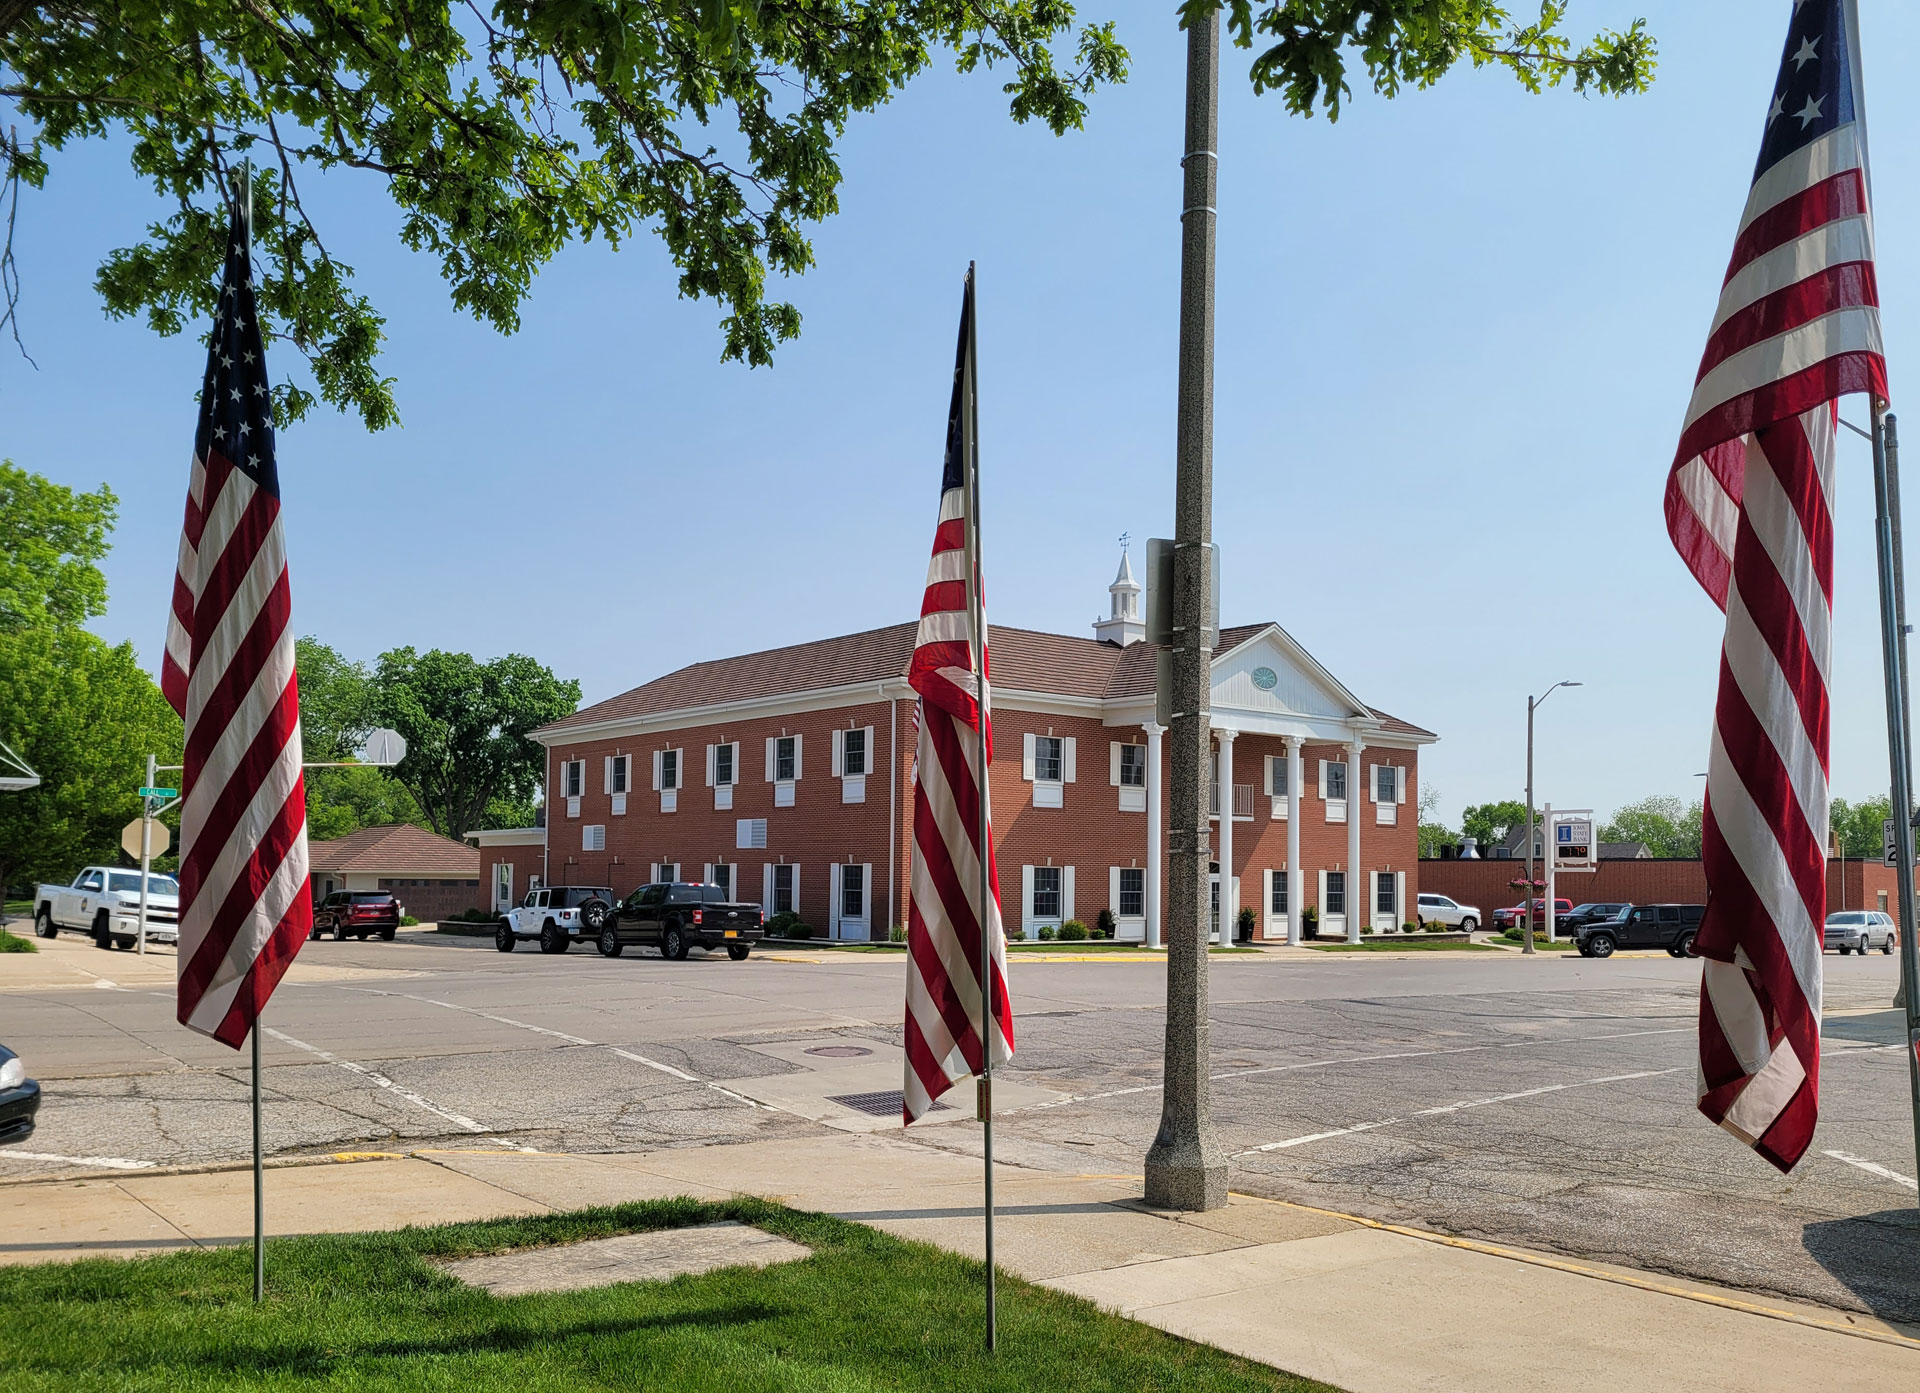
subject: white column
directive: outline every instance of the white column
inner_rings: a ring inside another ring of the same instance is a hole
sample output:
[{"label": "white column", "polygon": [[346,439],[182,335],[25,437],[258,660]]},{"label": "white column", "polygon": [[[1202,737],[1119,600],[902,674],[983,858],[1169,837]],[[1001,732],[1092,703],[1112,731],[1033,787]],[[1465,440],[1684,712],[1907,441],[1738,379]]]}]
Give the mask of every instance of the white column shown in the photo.
[{"label": "white column", "polygon": [[1350,943],[1361,942],[1361,925],[1367,921],[1362,915],[1370,915],[1371,905],[1366,878],[1361,868],[1361,810],[1368,805],[1361,788],[1363,743],[1357,736],[1347,744],[1347,787],[1348,849],[1346,878],[1347,938]]},{"label": "white column", "polygon": [[1219,745],[1218,767],[1221,792],[1217,853],[1221,868],[1220,881],[1221,922],[1219,939],[1222,946],[1229,946],[1233,941],[1237,916],[1237,903],[1233,892],[1234,882],[1233,812],[1234,808],[1233,769],[1233,746],[1238,732],[1231,729],[1219,728],[1217,734]]},{"label": "white column", "polygon": [[1288,940],[1295,945],[1301,942],[1302,905],[1304,890],[1304,877],[1300,857],[1300,792],[1303,775],[1302,738],[1290,735],[1287,739],[1288,799],[1287,860],[1288,894]]},{"label": "white column", "polygon": [[1147,736],[1146,772],[1146,815],[1147,839],[1144,883],[1145,943],[1150,948],[1160,947],[1161,861],[1163,838],[1161,791],[1162,738],[1166,728],[1150,721],[1141,727]]}]

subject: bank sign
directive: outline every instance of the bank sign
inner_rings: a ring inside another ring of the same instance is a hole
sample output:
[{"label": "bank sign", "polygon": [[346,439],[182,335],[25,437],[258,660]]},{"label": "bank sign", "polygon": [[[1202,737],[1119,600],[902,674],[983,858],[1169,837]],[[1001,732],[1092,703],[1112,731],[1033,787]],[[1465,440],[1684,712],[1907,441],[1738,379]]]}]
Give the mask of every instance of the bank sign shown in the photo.
[{"label": "bank sign", "polygon": [[1595,861],[1597,848],[1594,842],[1594,827],[1590,817],[1568,818],[1564,820],[1557,816],[1554,820],[1554,861],[1556,870],[1591,869]]}]

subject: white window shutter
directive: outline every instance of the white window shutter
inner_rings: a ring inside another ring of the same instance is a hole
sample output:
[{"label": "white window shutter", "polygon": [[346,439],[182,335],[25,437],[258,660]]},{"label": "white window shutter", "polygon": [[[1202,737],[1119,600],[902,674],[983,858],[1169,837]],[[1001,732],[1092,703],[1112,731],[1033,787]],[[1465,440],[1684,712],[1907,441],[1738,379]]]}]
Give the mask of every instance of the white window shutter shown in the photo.
[{"label": "white window shutter", "polygon": [[797,732],[792,738],[793,742],[793,778],[797,783],[802,777],[802,757],[803,737]]},{"label": "white window shutter", "polygon": [[875,922],[874,911],[874,886],[871,863],[862,863],[862,904],[863,916],[869,926],[869,938]]},{"label": "white window shutter", "polygon": [[776,768],[776,737],[767,737],[766,742],[765,771],[765,780],[769,783],[775,782]]},{"label": "white window shutter", "polygon": [[1318,762],[1318,770],[1319,784],[1318,788],[1319,796],[1323,801],[1327,799],[1328,793],[1328,773],[1329,761],[1323,759]]},{"label": "white window shutter", "polygon": [[713,788],[715,781],[716,757],[716,747],[709,743],[706,747],[705,772],[705,785]]},{"label": "white window shutter", "polygon": [[772,863],[765,863],[763,867],[762,901],[763,919],[773,915],[774,887],[774,867]]},{"label": "white window shutter", "polygon": [[1262,873],[1261,905],[1256,921],[1264,925],[1272,913],[1273,897],[1272,891],[1275,872],[1271,869],[1264,869]]},{"label": "white window shutter", "polygon": [[731,743],[731,755],[730,762],[732,774],[732,781],[737,784],[741,781],[741,747],[738,741]]},{"label": "white window shutter", "polygon": [[1368,801],[1378,804],[1379,800],[1379,784],[1378,773],[1380,766],[1376,765],[1367,765]]},{"label": "white window shutter", "polygon": [[1265,796],[1272,797],[1274,791],[1273,768],[1273,757],[1268,756],[1263,759],[1263,792]]},{"label": "white window shutter", "polygon": [[1117,919],[1120,913],[1120,867],[1110,867],[1109,876],[1108,905]]},{"label": "white window shutter", "polygon": [[1062,868],[1062,895],[1061,916],[1063,921],[1075,918],[1075,866],[1069,865]]},{"label": "white window shutter", "polygon": [[841,908],[841,884],[840,863],[830,863],[829,876],[829,904],[826,924],[827,936],[831,938],[839,938],[838,927]]},{"label": "white window shutter", "polygon": [[875,756],[874,727],[870,725],[863,728],[863,745],[865,752],[865,772],[869,774],[874,773],[878,765]]},{"label": "white window shutter", "polygon": [[1024,781],[1031,782],[1035,779],[1036,736],[1032,733],[1025,733],[1023,737],[1023,769],[1022,776]]},{"label": "white window shutter", "polygon": [[791,874],[791,888],[794,912],[801,914],[803,919],[801,896],[801,870],[799,865],[794,863]]},{"label": "white window shutter", "polygon": [[1062,739],[1062,783],[1072,783],[1076,781],[1076,760],[1077,738],[1069,736]]},{"label": "white window shutter", "polygon": [[[1023,865],[1022,872],[1021,909],[1020,922],[1023,928],[1030,924],[1033,912],[1034,894],[1034,868],[1030,865]],[[1030,743],[1033,738],[1030,734],[1027,738]]]},{"label": "white window shutter", "polygon": [[663,774],[662,769],[663,751],[655,750],[652,754],[652,790],[657,792],[661,790]]},{"label": "white window shutter", "polygon": [[1329,912],[1327,908],[1328,876],[1326,870],[1322,870],[1317,873],[1318,893],[1316,903],[1319,907],[1321,912],[1321,926],[1324,930],[1327,926],[1326,920]]},{"label": "white window shutter", "polygon": [[1120,779],[1123,747],[1120,742],[1110,742],[1110,786],[1119,787]]},{"label": "white window shutter", "polygon": [[1395,801],[1402,804],[1406,801],[1408,765],[1396,766],[1396,794]]},{"label": "white window shutter", "polygon": [[836,727],[831,733],[831,773],[833,777],[844,777],[844,732]]},{"label": "white window shutter", "polygon": [[603,794],[610,794],[612,790],[612,756],[605,756],[603,762]]},{"label": "white window shutter", "polygon": [[1405,871],[1394,873],[1395,883],[1396,924],[1404,923],[1408,917],[1408,913],[1405,884]]}]

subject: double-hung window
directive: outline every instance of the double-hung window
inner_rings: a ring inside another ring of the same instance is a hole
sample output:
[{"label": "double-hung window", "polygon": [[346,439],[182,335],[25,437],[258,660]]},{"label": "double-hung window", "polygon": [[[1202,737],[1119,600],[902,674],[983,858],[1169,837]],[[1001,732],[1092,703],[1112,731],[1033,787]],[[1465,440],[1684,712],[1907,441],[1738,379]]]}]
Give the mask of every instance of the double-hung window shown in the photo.
[{"label": "double-hung window", "polygon": [[715,786],[731,786],[734,782],[734,756],[735,746],[731,743],[715,746]]},{"label": "double-hung window", "polygon": [[785,736],[774,739],[774,782],[791,782],[797,779],[798,758],[796,737]]},{"label": "double-hung window", "polygon": [[1146,747],[1139,745],[1125,745],[1120,747],[1120,759],[1119,782],[1121,787],[1133,787],[1144,788],[1146,783]]},{"label": "double-hung window", "polygon": [[583,793],[585,780],[584,774],[585,760],[572,760],[562,763],[561,792],[565,800],[567,816],[577,818],[580,814],[580,801]]},{"label": "double-hung window", "polygon": [[1062,902],[1061,883],[1062,872],[1060,867],[1033,867],[1032,918],[1037,920],[1060,919]]},{"label": "double-hung window", "polygon": [[866,747],[867,731],[863,728],[845,730],[842,736],[843,746],[843,775],[848,777],[863,776],[868,772],[868,752]]},{"label": "double-hung window", "polygon": [[863,865],[850,864],[840,867],[841,895],[841,913],[843,918],[858,920],[865,918],[866,889]]},{"label": "double-hung window", "polygon": [[660,787],[662,791],[677,790],[679,786],[679,769],[678,764],[679,750],[666,750],[661,752],[661,774]]},{"label": "double-hung window", "polygon": [[1397,901],[1395,876],[1393,872],[1375,872],[1375,915],[1385,916],[1390,922],[1397,911]]},{"label": "double-hung window", "polygon": [[1326,878],[1326,903],[1323,908],[1326,916],[1344,915],[1346,911],[1346,896],[1345,873],[1341,871],[1328,871],[1324,873]]},{"label": "double-hung window", "polygon": [[795,885],[796,867],[789,864],[781,864],[773,867],[772,912],[776,914],[795,912]]},{"label": "double-hung window", "polygon": [[841,803],[846,804],[864,803],[866,799],[865,783],[873,763],[873,727],[867,726],[833,731],[832,755],[833,773],[840,781]]},{"label": "double-hung window", "polygon": [[1120,868],[1117,914],[1121,918],[1144,916],[1144,870],[1139,868]]},{"label": "double-hung window", "polygon": [[1061,782],[1063,769],[1061,737],[1039,736],[1035,738],[1034,777],[1036,782]]},{"label": "double-hung window", "polygon": [[1283,869],[1277,869],[1270,872],[1271,884],[1269,913],[1274,916],[1283,917],[1289,915],[1289,892],[1290,872]]},{"label": "double-hung window", "polygon": [[1321,761],[1321,795],[1325,810],[1325,819],[1329,822],[1346,822],[1348,814],[1349,778],[1349,765],[1343,761]]},{"label": "double-hung window", "polygon": [[607,757],[605,767],[606,792],[610,795],[611,810],[614,815],[624,815],[627,811],[626,802],[630,787],[630,769],[631,755],[623,754]]}]

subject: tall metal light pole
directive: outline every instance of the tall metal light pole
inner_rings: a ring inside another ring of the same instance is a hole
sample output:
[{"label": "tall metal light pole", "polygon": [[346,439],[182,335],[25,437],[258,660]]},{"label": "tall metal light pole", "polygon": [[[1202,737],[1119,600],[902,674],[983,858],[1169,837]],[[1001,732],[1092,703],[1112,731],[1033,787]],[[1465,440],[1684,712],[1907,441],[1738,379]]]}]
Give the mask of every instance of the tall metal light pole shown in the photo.
[{"label": "tall metal light pole", "polygon": [[[1537,698],[1529,695],[1527,723],[1526,794],[1527,823],[1526,838],[1527,890],[1522,904],[1526,911],[1522,936],[1522,951],[1529,956],[1535,952],[1533,936],[1535,930],[1532,906],[1534,899],[1534,834],[1535,828],[1533,775],[1534,753],[1534,712],[1557,688],[1580,686],[1581,682],[1568,680],[1555,683]],[[1552,905],[1541,907],[1551,923]]]},{"label": "tall metal light pole", "polygon": [[1211,614],[1212,387],[1219,14],[1217,8],[1189,27],[1182,226],[1173,615],[1175,641],[1171,661],[1171,808],[1168,855],[1167,1000],[1162,1119],[1144,1167],[1147,1203],[1171,1209],[1206,1210],[1226,1204],[1227,1164],[1213,1136],[1210,1117],[1207,953],[1208,911]]}]

